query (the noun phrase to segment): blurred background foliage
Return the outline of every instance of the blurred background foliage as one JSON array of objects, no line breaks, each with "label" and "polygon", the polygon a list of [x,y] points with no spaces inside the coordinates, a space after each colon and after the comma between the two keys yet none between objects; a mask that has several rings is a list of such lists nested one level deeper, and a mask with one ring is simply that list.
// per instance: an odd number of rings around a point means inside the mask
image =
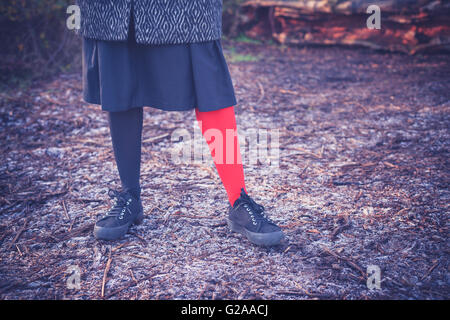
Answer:
[{"label": "blurred background foliage", "polygon": [[[381,30],[371,30],[366,27],[367,6],[373,2],[369,0],[313,0],[275,1],[223,0],[223,37],[241,42],[273,41],[283,45],[342,45],[365,46],[370,48],[412,54],[441,48],[450,51],[450,2],[446,0],[387,0],[379,1],[383,14]],[[4,87],[25,86],[39,78],[45,78],[60,72],[79,72],[81,68],[81,38],[67,28],[66,23],[68,16],[66,10],[69,5],[75,4],[77,0],[0,0],[0,90]],[[231,61],[254,61],[257,57],[242,55],[230,50]]]},{"label": "blurred background foliage", "polygon": [[80,39],[66,28],[66,7],[75,2],[74,0],[1,0],[0,5],[0,59],[0,85],[5,86],[27,85],[36,78],[44,78],[61,71],[66,71],[80,66],[80,52],[81,44]]},{"label": "blurred background foliage", "polygon": [[[66,9],[70,4],[75,4],[76,0],[0,0],[0,88],[7,86],[26,86],[36,79],[47,77],[59,72],[75,70],[81,67],[81,39],[66,28],[66,20],[68,16]],[[224,29],[224,33],[237,28],[237,19],[233,18],[235,11],[244,0],[224,0],[224,13],[227,17]]]}]

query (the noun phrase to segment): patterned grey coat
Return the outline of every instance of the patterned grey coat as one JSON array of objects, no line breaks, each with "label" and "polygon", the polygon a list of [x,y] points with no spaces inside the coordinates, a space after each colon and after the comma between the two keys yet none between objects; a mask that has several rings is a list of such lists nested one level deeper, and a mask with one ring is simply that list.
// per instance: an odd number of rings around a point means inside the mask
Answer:
[{"label": "patterned grey coat", "polygon": [[222,0],[77,0],[81,14],[81,21],[79,34],[85,37],[101,40],[127,40],[131,9],[133,6],[133,14],[135,24],[136,42],[147,44],[172,44],[200,42],[220,39],[222,29]]}]

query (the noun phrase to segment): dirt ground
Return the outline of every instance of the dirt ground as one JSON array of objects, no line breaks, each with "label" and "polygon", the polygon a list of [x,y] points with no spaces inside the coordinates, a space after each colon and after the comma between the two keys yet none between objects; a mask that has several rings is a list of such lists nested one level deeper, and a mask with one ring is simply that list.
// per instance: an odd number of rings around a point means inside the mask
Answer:
[{"label": "dirt ground", "polygon": [[[0,298],[5,299],[449,299],[449,239],[450,168],[449,157],[450,135],[450,55],[411,56],[337,47],[288,48],[273,45],[225,41],[224,45],[239,102],[236,110],[239,129],[242,133],[251,128],[279,130],[279,168],[262,163],[244,165],[248,192],[285,231],[286,239],[281,245],[271,248],[255,247],[241,236],[229,231],[224,220],[228,205],[226,195],[211,161],[198,164],[174,164],[170,156],[174,146],[171,136],[175,129],[184,128],[192,133],[196,124],[193,112],[165,112],[145,107],[141,177],[145,218],[143,225],[133,227],[124,239],[112,242],[98,241],[92,237],[93,223],[113,204],[107,195],[108,187],[119,188],[119,180],[114,161],[106,114],[97,106],[83,103],[81,74],[64,74],[51,81],[36,83],[31,89],[2,92],[0,98],[0,218]],[[367,286],[367,266],[376,265],[381,269],[381,288],[369,290]],[[66,284],[77,278],[77,267],[80,275],[80,288],[70,289]]]}]

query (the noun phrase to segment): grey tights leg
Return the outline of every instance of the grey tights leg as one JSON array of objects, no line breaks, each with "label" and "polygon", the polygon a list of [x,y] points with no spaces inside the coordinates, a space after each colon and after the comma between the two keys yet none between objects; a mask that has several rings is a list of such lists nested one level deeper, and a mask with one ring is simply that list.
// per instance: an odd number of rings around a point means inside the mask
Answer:
[{"label": "grey tights leg", "polygon": [[140,185],[140,174],[141,152],[143,117],[143,106],[125,111],[113,112],[108,112],[108,119],[115,158],[121,181],[123,191],[128,191],[137,198],[139,199],[141,190]]}]

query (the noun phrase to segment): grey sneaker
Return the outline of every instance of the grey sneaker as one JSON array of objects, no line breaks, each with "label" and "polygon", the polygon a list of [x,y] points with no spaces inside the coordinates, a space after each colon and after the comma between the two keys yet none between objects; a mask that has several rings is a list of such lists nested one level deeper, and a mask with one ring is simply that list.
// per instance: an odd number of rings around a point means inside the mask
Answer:
[{"label": "grey sneaker", "polygon": [[247,237],[248,240],[257,245],[268,246],[277,245],[285,237],[280,227],[275,224],[272,220],[270,220],[264,212],[264,207],[258,204],[246,194],[246,193],[242,187],[240,197],[238,198],[230,209],[227,221],[228,226],[232,231],[240,233]]},{"label": "grey sneaker", "polygon": [[109,188],[108,195],[112,198],[116,198],[116,204],[108,211],[106,215],[97,221],[94,227],[94,235],[97,239],[110,240],[115,240],[124,236],[132,224],[141,224],[143,220],[143,209],[141,200],[136,198],[126,191],[120,192]]}]

